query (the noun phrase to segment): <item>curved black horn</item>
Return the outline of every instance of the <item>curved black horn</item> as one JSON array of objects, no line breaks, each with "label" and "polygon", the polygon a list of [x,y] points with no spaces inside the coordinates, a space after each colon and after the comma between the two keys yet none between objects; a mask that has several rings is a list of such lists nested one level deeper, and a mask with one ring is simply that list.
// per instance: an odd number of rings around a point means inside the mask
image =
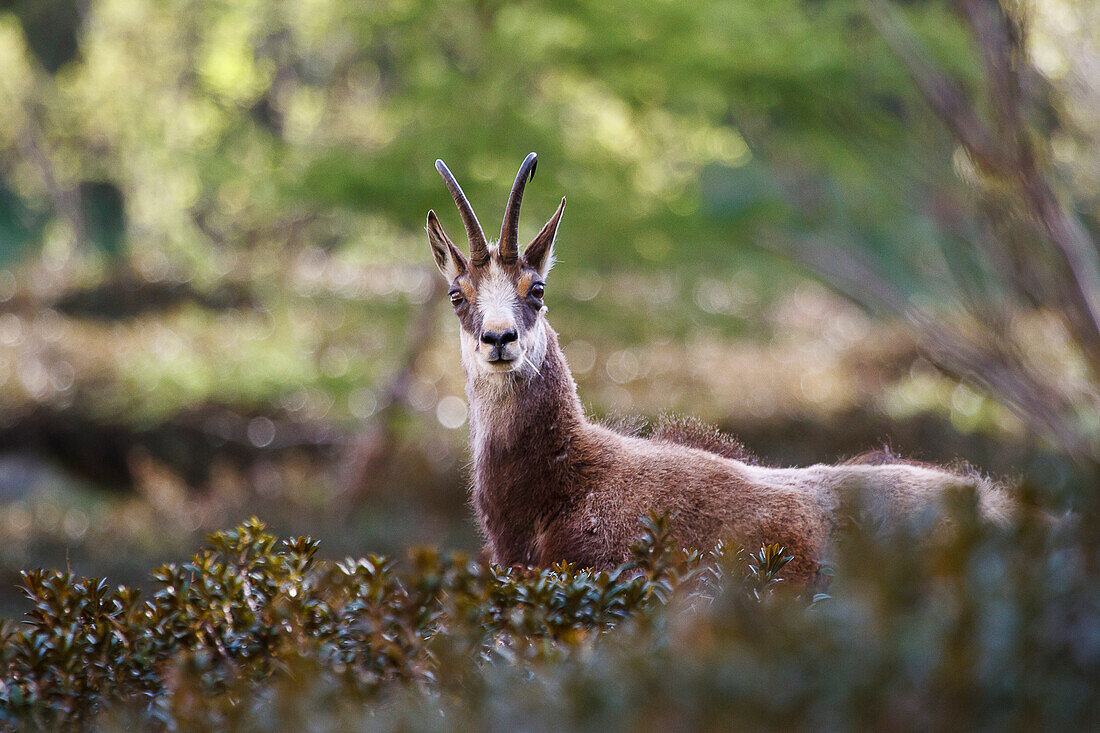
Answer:
[{"label": "curved black horn", "polygon": [[529,179],[533,178],[537,164],[537,155],[533,152],[528,154],[520,167],[511,191],[501,227],[500,244],[500,255],[503,262],[515,262],[518,257],[518,230],[519,212],[525,185]]},{"label": "curved black horn", "polygon": [[470,247],[471,260],[474,264],[483,265],[488,262],[489,255],[486,237],[480,224],[460,186],[442,160],[436,159],[435,167],[443,179],[456,204],[466,229]]}]

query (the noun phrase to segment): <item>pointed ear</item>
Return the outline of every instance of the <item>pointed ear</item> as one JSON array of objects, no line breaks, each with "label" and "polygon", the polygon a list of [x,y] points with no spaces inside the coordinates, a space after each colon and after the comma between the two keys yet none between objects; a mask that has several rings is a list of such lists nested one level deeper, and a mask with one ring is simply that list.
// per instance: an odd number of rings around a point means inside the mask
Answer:
[{"label": "pointed ear", "polygon": [[563,197],[562,201],[554,214],[539,233],[526,248],[524,252],[524,259],[527,265],[534,269],[545,279],[554,262],[554,256],[553,249],[557,231],[567,200]]},{"label": "pointed ear", "polygon": [[468,268],[467,260],[457,249],[445,233],[434,211],[429,210],[427,217],[427,223],[426,228],[434,259],[440,271],[450,284],[457,276],[466,272]]}]

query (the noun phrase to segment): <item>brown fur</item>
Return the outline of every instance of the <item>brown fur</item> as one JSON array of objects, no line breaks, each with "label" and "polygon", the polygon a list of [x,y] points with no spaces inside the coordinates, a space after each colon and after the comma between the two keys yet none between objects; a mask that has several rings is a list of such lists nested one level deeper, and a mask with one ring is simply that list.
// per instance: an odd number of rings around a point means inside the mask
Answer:
[{"label": "brown fur", "polygon": [[655,441],[673,443],[696,448],[749,464],[758,464],[759,460],[737,439],[722,432],[716,427],[703,422],[694,417],[661,415],[651,438]]},{"label": "brown fur", "polygon": [[[529,381],[513,399],[524,406],[507,423],[470,425],[475,444],[484,439],[485,448],[475,453],[473,503],[494,560],[503,565],[522,563],[545,566],[564,559],[585,566],[608,568],[627,560],[629,543],[640,533],[639,519],[651,509],[676,515],[673,540],[680,546],[706,548],[725,538],[753,546],[765,542],[779,542],[795,555],[789,574],[808,581],[833,527],[811,496],[785,487],[756,484],[738,471],[738,465],[720,454],[669,439],[671,428],[659,429],[653,441],[629,437],[585,419],[555,335],[539,377]],[[705,429],[703,445],[727,451],[737,444]]]},{"label": "brown fur", "polygon": [[[986,517],[1003,522],[1012,506],[996,486],[974,473],[959,473],[899,458],[887,450],[864,454],[839,465],[790,469],[759,466],[741,443],[692,418],[662,418],[649,440],[587,420],[555,332],[545,320],[542,302],[527,292],[546,272],[562,207],[526,251],[515,259],[500,256],[503,248],[490,248],[485,264],[450,261],[452,247],[431,213],[428,230],[441,272],[455,274],[451,285],[466,294],[455,310],[462,327],[473,458],[472,502],[492,560],[504,566],[519,564],[546,566],[563,559],[585,567],[609,568],[625,561],[640,530],[639,519],[652,510],[675,515],[673,541],[682,547],[711,548],[721,539],[752,547],[769,541],[783,545],[796,557],[788,567],[789,578],[809,582],[838,525],[840,509],[853,497],[862,499],[870,512],[891,521],[920,512],[953,488],[971,488],[979,493],[979,504]],[[510,369],[487,373],[478,301],[482,278],[493,282],[493,318],[516,330],[514,345],[534,345],[504,365]],[[508,307],[500,306],[502,277],[515,292]],[[510,367],[537,352],[538,363]]]},{"label": "brown fur", "polygon": [[[919,510],[945,489],[970,487],[988,494],[996,488],[982,480],[880,454],[839,466],[804,469],[766,469],[760,478],[749,470],[752,458],[737,441],[697,421],[683,418],[661,423],[650,440],[629,436],[586,420],[555,333],[539,376],[522,383],[510,399],[523,408],[491,424],[470,424],[475,446],[473,504],[493,559],[504,566],[519,563],[546,566],[561,560],[606,569],[627,560],[629,543],[639,535],[639,519],[652,509],[676,515],[673,541],[683,547],[709,548],[722,539],[749,546],[772,542],[784,545],[795,557],[787,573],[798,581],[810,581],[839,521],[836,511],[847,498],[875,490],[885,516]],[[874,472],[882,467],[903,469],[893,475]],[[847,465],[860,466],[860,472],[844,472]],[[990,516],[1002,509],[998,498]],[[481,399],[472,389],[470,401]]]}]

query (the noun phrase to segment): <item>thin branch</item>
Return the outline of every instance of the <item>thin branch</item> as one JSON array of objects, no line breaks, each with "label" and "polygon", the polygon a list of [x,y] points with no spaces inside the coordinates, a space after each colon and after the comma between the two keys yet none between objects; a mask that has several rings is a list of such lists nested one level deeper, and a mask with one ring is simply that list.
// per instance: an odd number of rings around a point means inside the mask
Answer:
[{"label": "thin branch", "polygon": [[792,258],[825,278],[831,285],[848,298],[873,311],[904,315],[911,305],[905,293],[883,276],[864,254],[853,249],[840,247],[827,237],[820,235],[804,239],[787,240],[773,233],[757,240],[756,244],[779,255]]},{"label": "thin branch", "polygon": [[1024,63],[1023,32],[1003,10],[997,0],[963,0],[959,4],[974,35],[990,90],[991,107],[995,114],[996,134],[1017,156],[1029,156],[1021,119],[1022,93],[1020,86],[1020,66]]},{"label": "thin branch", "polygon": [[843,295],[871,311],[902,318],[910,324],[912,334],[924,354],[942,370],[952,376],[978,384],[1028,424],[1036,426],[1054,443],[1084,465],[1092,460],[1088,442],[1074,418],[1074,406],[1056,389],[1049,385],[1028,364],[1027,358],[1006,339],[986,339],[976,342],[959,329],[946,325],[915,305],[859,251],[839,246],[827,237],[816,237],[802,241],[785,241],[769,238],[761,242],[761,246],[794,259],[818,273],[826,283]]},{"label": "thin branch", "polygon": [[893,52],[903,63],[911,78],[926,101],[944,121],[975,163],[993,175],[1010,175],[1012,168],[1012,160],[990,131],[964,93],[948,76],[930,62],[905,22],[890,5],[882,0],[864,0],[870,19]]}]

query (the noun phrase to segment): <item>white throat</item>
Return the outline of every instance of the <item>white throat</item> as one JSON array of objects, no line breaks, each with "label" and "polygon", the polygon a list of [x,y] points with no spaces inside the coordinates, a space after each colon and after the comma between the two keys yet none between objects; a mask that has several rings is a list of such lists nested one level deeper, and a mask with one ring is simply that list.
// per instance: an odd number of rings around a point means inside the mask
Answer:
[{"label": "white throat", "polygon": [[502,372],[491,369],[478,354],[477,343],[471,334],[461,331],[463,369],[466,376],[466,390],[470,411],[471,440],[475,462],[483,455],[487,445],[494,437],[512,434],[512,424],[523,407],[523,392],[532,381],[539,378],[547,355],[549,340],[547,332],[548,326],[541,313],[536,323],[526,336],[521,362],[512,371]]}]

